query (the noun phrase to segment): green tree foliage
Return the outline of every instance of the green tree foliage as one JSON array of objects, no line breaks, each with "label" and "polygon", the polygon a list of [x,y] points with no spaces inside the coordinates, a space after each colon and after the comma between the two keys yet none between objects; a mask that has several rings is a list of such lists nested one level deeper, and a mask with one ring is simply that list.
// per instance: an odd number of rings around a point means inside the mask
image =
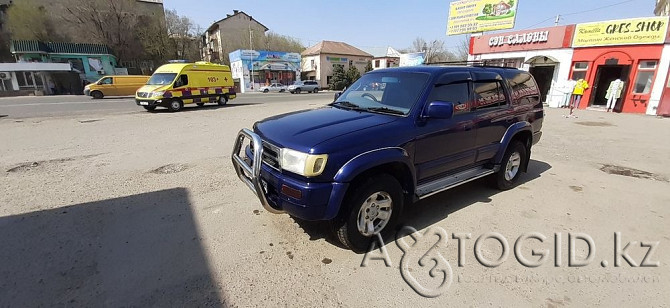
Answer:
[{"label": "green tree foliage", "polygon": [[345,88],[345,87],[349,85],[348,81],[348,77],[342,65],[335,65],[333,68],[333,74],[331,78],[331,81],[329,85],[331,89],[336,90],[341,90]]},{"label": "green tree foliage", "polygon": [[484,9],[483,7],[482,13],[486,15],[490,15],[493,14],[493,5],[491,4],[485,4]]},{"label": "green tree foliage", "polygon": [[354,83],[357,80],[361,77],[361,75],[358,69],[353,65],[351,65],[347,71],[346,74],[347,83],[347,87]]},{"label": "green tree foliage", "polygon": [[514,6],[515,2],[515,0],[509,0],[508,4],[512,7]]},{"label": "green tree foliage", "polygon": [[368,61],[366,66],[365,69],[365,73],[366,73],[373,70],[372,63],[371,61]]}]

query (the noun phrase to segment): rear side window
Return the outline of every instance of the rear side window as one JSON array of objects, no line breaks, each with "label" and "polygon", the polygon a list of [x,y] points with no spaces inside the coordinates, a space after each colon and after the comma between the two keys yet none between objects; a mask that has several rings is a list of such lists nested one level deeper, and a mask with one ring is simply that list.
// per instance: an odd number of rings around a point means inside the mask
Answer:
[{"label": "rear side window", "polygon": [[534,102],[535,100],[539,100],[539,91],[532,77],[529,73],[520,72],[512,78],[508,80],[513,93],[512,96],[514,100],[523,103]]},{"label": "rear side window", "polygon": [[470,109],[468,104],[470,100],[470,88],[469,83],[465,82],[460,83],[456,83],[452,84],[442,85],[435,86],[431,92],[429,99],[429,102],[435,101],[452,102],[454,105],[454,114],[458,114],[467,113]]},{"label": "rear side window", "polygon": [[473,107],[478,110],[488,108],[492,108],[506,105],[506,97],[504,92],[502,83],[498,81],[480,81],[474,83],[475,102]]}]

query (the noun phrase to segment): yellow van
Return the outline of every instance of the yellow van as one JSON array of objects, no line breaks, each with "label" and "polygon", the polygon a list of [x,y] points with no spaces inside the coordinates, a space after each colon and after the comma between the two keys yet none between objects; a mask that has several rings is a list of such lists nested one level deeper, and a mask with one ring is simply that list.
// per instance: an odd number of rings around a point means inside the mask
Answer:
[{"label": "yellow van", "polygon": [[217,103],[222,106],[226,104],[228,100],[236,98],[236,94],[230,68],[226,66],[207,62],[197,62],[193,63],[172,63],[163,65],[157,69],[145,85],[136,92],[136,104],[150,111],[158,106],[165,107],[174,112],[181,110],[185,104],[190,104],[194,103],[201,106],[208,102]]},{"label": "yellow van", "polygon": [[106,96],[129,96],[134,95],[139,88],[146,84],[150,77],[151,76],[129,75],[120,75],[116,76],[105,76],[96,82],[88,85],[84,89],[84,94],[95,99],[100,99]]}]

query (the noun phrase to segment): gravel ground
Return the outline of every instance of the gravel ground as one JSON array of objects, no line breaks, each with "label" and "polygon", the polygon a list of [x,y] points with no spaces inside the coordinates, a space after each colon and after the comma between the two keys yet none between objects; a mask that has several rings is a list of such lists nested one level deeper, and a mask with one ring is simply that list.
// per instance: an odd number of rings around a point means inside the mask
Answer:
[{"label": "gravel ground", "polygon": [[[237,131],[271,115],[324,105],[331,96],[316,97],[310,101],[291,101],[288,95],[286,102],[201,109],[178,113],[91,114],[56,118],[0,119],[0,254],[0,306],[411,306],[432,307],[457,306],[668,306],[669,278],[670,209],[669,119],[578,110],[578,118],[564,118],[565,110],[547,109],[543,140],[534,148],[529,171],[518,188],[503,193],[489,188],[479,180],[420,202],[406,212],[404,223],[427,233],[406,255],[394,242],[386,245],[392,266],[387,267],[381,259],[371,259],[362,267],[363,256],[338,247],[328,238],[322,223],[307,222],[265,212],[253,195],[235,176],[229,157]],[[404,281],[399,268],[403,263],[422,286],[435,289],[443,280],[428,275],[432,262],[420,266],[416,261],[437,239],[428,235],[440,226],[451,236],[432,254],[441,253],[452,269],[452,282],[438,298],[423,298]],[[497,232],[507,238],[509,255],[500,267],[488,268],[475,260],[474,240],[488,232]],[[585,267],[569,267],[568,235],[590,235],[596,247],[594,260]],[[615,232],[620,232],[622,245],[631,242],[628,253],[639,266],[648,249],[639,245],[660,242],[645,264],[659,261],[659,267],[632,267],[625,261],[615,268]],[[543,265],[531,269],[515,259],[515,240],[528,232],[538,232],[548,237],[543,243],[527,239],[519,250],[530,260],[539,260],[529,250],[549,250]],[[496,260],[503,250],[495,240],[486,240],[480,249],[485,259]],[[464,241],[463,266],[458,266],[458,242],[450,235],[469,232],[471,239]],[[580,260],[588,256],[585,242],[577,241],[574,255]],[[555,266],[555,234],[560,233],[561,266]]]}]

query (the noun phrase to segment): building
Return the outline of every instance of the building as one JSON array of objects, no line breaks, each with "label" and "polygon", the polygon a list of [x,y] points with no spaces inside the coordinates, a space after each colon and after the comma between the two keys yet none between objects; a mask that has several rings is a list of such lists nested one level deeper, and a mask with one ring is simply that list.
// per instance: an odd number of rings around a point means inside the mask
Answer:
[{"label": "building", "polygon": [[323,41],[308,48],[301,53],[302,57],[301,65],[303,78],[318,81],[320,88],[328,88],[331,80],[334,67],[339,65],[343,67],[345,71],[351,66],[355,66],[361,73],[365,72],[365,68],[370,60],[374,59],[372,55],[346,43],[330,41]]},{"label": "building", "polygon": [[261,35],[268,31],[269,29],[249,15],[242,11],[234,10],[232,15],[227,13],[227,17],[220,20],[212,24],[205,32],[202,37],[202,43],[203,47],[202,54],[202,59],[209,62],[222,63],[225,61],[225,56],[242,46],[249,46],[249,48],[254,48],[254,46],[250,46],[251,36],[256,35]]},{"label": "building", "polygon": [[[568,80],[584,79],[589,85],[582,98],[578,108],[585,109],[606,110],[606,94],[611,82],[617,79],[624,81],[624,87],[621,97],[616,101],[615,111],[629,113],[645,113],[651,115],[670,115],[670,86],[668,76],[670,64],[670,38],[668,34],[668,17],[643,17],[546,28],[480,36],[471,38],[469,60],[482,62],[489,65],[517,67],[529,71],[536,79],[540,88],[543,100],[551,107],[565,106],[568,91]],[[621,31],[617,29],[639,29],[634,32]]]},{"label": "building", "polygon": [[391,47],[388,47],[384,55],[376,56],[372,59],[372,66],[373,70],[380,69],[384,68],[399,67],[400,61],[401,53]]},{"label": "building", "polygon": [[543,101],[547,103],[552,107],[558,107],[562,102],[564,95],[559,88],[561,81],[568,81],[573,53],[571,41],[574,30],[574,25],[510,32],[472,37],[470,48],[470,61],[480,61],[488,65],[503,66],[520,68],[529,71],[536,79]]},{"label": "building", "polygon": [[0,97],[11,96],[37,95],[54,94],[81,94],[83,88],[79,74],[72,67],[69,63],[51,63],[29,62],[22,62],[18,63],[0,63]]},{"label": "building", "polygon": [[237,50],[229,54],[230,65],[235,85],[237,91],[243,93],[274,83],[279,83],[285,85],[289,85],[300,78],[300,54],[275,51]]}]

